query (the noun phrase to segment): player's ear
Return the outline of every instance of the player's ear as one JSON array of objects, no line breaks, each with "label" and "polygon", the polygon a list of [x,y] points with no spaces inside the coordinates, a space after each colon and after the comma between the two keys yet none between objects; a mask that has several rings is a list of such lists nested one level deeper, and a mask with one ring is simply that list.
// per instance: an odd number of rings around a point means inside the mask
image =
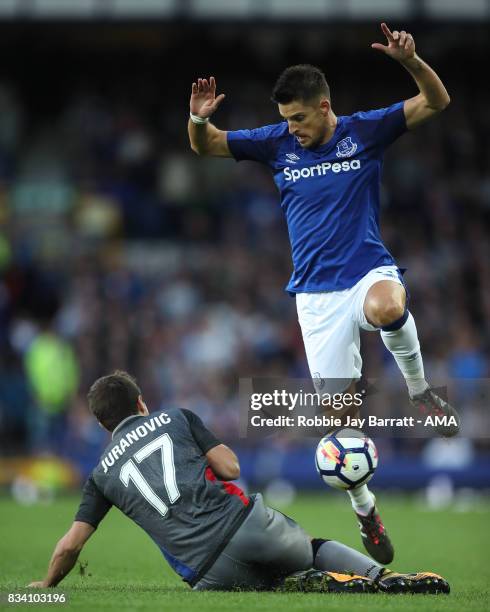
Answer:
[{"label": "player's ear", "polygon": [[137,409],[139,414],[143,416],[147,416],[149,413],[148,409],[141,395],[138,397],[137,404]]},{"label": "player's ear", "polygon": [[320,101],[320,109],[322,113],[325,117],[327,116],[331,108],[331,104],[328,98],[322,98]]}]

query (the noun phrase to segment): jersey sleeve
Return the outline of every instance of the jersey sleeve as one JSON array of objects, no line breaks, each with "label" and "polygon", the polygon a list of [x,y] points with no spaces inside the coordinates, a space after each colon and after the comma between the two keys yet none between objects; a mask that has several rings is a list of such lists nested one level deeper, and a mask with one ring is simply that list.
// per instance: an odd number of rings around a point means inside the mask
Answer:
[{"label": "jersey sleeve", "polygon": [[229,149],[236,161],[250,160],[267,164],[274,159],[275,153],[276,133],[281,124],[248,129],[227,132],[227,140]]},{"label": "jersey sleeve", "polygon": [[89,524],[96,528],[110,509],[112,505],[104,496],[97,487],[91,475],[87,480],[84,486],[82,494],[82,499],[77,513],[74,520],[84,522]]},{"label": "jersey sleeve", "polygon": [[375,145],[383,149],[390,145],[407,130],[406,121],[404,113],[404,102],[402,101],[385,108],[358,113],[359,119],[368,123],[369,134]]},{"label": "jersey sleeve", "polygon": [[204,425],[201,419],[196,414],[191,411],[186,409],[181,409],[188,422],[193,436],[202,452],[205,454],[214,447],[220,445],[221,443]]}]

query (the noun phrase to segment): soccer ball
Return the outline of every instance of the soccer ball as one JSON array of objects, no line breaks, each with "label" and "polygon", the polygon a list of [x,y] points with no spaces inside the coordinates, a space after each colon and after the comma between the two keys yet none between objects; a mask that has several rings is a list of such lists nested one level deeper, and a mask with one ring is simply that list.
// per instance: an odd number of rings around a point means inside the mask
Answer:
[{"label": "soccer ball", "polygon": [[378,461],[378,453],[373,441],[358,430],[346,428],[335,431],[324,438],[319,442],[316,452],[315,461],[317,470],[323,481],[330,486],[339,489],[352,489],[360,485],[365,484],[371,479],[376,469]]}]

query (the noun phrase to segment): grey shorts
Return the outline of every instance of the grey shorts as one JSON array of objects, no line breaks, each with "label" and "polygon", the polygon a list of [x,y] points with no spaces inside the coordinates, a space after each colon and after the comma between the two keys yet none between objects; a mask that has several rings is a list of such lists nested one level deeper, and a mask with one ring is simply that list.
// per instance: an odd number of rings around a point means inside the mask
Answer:
[{"label": "grey shorts", "polygon": [[265,505],[261,494],[256,494],[253,509],[209,570],[193,588],[195,590],[230,590],[234,589],[253,590],[270,590],[276,587],[286,575],[312,567],[313,559],[311,540],[307,533],[293,520],[280,512]]}]

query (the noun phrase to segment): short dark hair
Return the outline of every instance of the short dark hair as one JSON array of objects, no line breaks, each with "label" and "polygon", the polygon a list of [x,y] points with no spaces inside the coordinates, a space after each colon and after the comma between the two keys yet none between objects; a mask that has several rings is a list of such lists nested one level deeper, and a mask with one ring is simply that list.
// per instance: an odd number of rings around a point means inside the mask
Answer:
[{"label": "short dark hair", "polygon": [[308,101],[318,96],[323,95],[330,99],[330,90],[324,74],[319,68],[309,64],[301,64],[287,67],[279,77],[274,87],[272,94],[272,101],[279,104],[288,104],[294,100]]},{"label": "short dark hair", "polygon": [[138,413],[137,406],[138,398],[142,395],[141,391],[134,378],[126,372],[118,370],[111,374],[100,378],[93,383],[88,393],[88,397],[89,409],[101,424],[110,431],[113,431],[121,421],[130,416]]}]

